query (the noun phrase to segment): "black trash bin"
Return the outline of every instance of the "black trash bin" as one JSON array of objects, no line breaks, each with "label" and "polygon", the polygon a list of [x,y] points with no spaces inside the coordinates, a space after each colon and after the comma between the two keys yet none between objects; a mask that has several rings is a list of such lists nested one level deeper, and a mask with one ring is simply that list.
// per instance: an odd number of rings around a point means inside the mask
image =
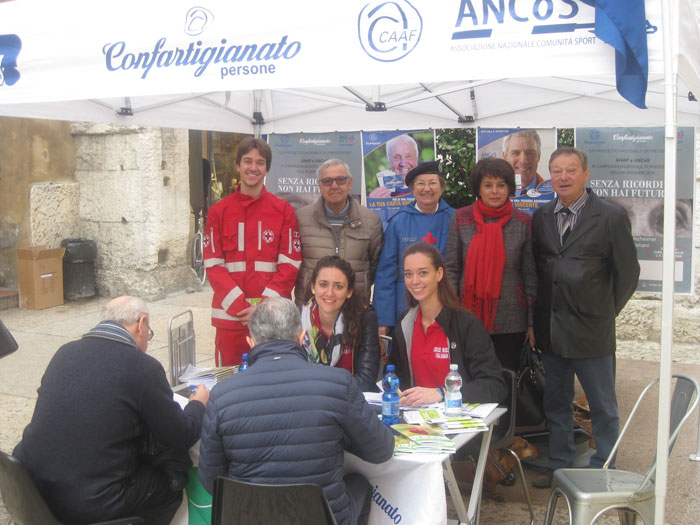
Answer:
[{"label": "black trash bin", "polygon": [[95,296],[95,285],[94,264],[96,256],[96,245],[95,241],[89,239],[80,238],[76,239],[63,239],[60,246],[66,248],[63,260],[63,269],[64,297],[69,300],[83,299]]}]

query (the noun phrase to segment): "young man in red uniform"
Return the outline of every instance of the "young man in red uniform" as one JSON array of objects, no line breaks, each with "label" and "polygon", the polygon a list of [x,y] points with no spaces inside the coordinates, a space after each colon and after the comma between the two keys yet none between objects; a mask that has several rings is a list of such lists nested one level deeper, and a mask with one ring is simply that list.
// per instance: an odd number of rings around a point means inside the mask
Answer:
[{"label": "young man in red uniform", "polygon": [[290,298],[301,262],[301,244],[294,210],[290,204],[268,192],[264,185],[264,179],[270,167],[272,155],[269,145],[260,138],[249,137],[239,143],[236,162],[241,182],[234,193],[218,202],[209,210],[204,240],[204,260],[208,278],[214,291],[212,306],[212,325],[216,327],[215,352],[216,364],[226,366],[239,364],[243,354],[250,350],[246,338],[249,334],[247,326],[251,314],[258,303],[268,297],[281,297]]}]

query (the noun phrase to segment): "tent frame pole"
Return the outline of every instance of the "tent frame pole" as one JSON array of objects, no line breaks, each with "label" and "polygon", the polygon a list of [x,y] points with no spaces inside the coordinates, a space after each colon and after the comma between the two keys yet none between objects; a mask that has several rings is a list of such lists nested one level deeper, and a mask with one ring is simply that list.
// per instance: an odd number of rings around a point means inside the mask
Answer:
[{"label": "tent frame pole", "polygon": [[657,473],[655,487],[656,504],[655,509],[655,523],[663,524],[668,480],[671,371],[673,340],[673,313],[675,290],[674,274],[675,260],[675,226],[676,170],[677,152],[676,148],[677,126],[676,99],[677,83],[676,64],[678,49],[678,16],[679,8],[677,0],[660,0],[662,13],[665,99],[665,151],[664,214],[662,270],[662,281],[661,338],[659,366],[660,370],[657,439]]}]

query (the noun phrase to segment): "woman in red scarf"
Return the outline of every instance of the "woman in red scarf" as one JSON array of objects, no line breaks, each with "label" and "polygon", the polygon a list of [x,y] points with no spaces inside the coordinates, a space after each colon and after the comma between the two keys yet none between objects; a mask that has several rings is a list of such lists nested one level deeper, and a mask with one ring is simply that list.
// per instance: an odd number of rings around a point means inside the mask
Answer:
[{"label": "woman in red scarf", "polygon": [[449,280],[458,292],[461,304],[481,320],[490,334],[498,357],[503,367],[517,371],[522,344],[527,339],[534,346],[534,335],[532,325],[533,307],[537,286],[537,280],[532,248],[531,216],[514,208],[510,198],[515,192],[515,177],[513,169],[507,161],[495,158],[487,158],[479,161],[472,170],[470,181],[472,191],[477,197],[476,204],[458,209],[451,221],[446,250],[446,268]]}]

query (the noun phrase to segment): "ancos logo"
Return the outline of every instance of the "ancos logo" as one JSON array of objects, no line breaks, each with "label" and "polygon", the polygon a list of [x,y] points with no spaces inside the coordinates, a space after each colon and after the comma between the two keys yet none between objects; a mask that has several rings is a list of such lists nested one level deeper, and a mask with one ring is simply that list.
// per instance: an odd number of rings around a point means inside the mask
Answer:
[{"label": "ancos logo", "polygon": [[416,47],[420,39],[422,31],[422,17],[415,7],[407,0],[378,0],[366,4],[359,14],[358,21],[358,36],[363,49],[371,58],[384,62],[396,61],[406,56]]}]

